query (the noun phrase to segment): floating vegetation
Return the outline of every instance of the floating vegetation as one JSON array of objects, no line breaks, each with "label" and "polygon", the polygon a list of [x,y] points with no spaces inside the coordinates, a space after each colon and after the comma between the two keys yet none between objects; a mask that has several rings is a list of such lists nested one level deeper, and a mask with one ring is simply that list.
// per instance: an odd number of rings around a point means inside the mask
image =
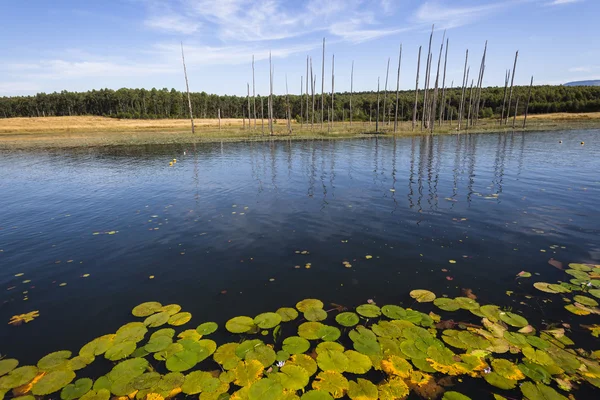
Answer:
[{"label": "floating vegetation", "polygon": [[[403,399],[412,394],[426,399],[463,400],[470,398],[460,392],[461,383],[475,378],[488,385],[494,398],[559,399],[575,398],[572,392],[587,384],[600,389],[600,351],[589,352],[575,346],[563,327],[536,329],[517,311],[480,303],[468,288],[463,291],[464,296],[454,298],[438,297],[431,291],[419,289],[409,293],[413,309],[391,304],[380,306],[370,301],[351,310],[336,305],[328,311],[319,299],[305,299],[292,306],[253,316],[236,316],[225,322],[225,332],[214,322],[205,322],[195,327],[178,328],[190,323],[192,316],[178,305],[165,305],[152,301],[137,305],[131,312],[138,320],[124,325],[114,333],[98,337],[82,347],[76,355],[65,349],[43,356],[35,366],[20,366],[16,359],[0,359],[0,393],[5,397],[33,400],[45,396],[67,400],[134,400],[164,400],[180,395],[197,395],[200,400],[268,400],[285,399],[320,400],[344,398],[367,400],[386,400]],[[571,263],[565,272],[577,282],[552,284],[537,281],[533,286],[544,293],[563,296],[569,303],[564,307],[577,315],[597,314],[600,283],[600,266]],[[101,357],[114,363],[104,376],[82,377],[87,366]],[[218,331],[230,341],[219,345],[206,337]],[[580,325],[597,338],[600,334],[600,325]],[[449,313],[456,313],[464,322],[454,322]]]},{"label": "floating vegetation", "polygon": [[8,324],[15,325],[21,325],[23,322],[28,323],[32,321],[36,318],[39,317],[39,311],[34,311],[27,313],[13,316],[8,323]]}]

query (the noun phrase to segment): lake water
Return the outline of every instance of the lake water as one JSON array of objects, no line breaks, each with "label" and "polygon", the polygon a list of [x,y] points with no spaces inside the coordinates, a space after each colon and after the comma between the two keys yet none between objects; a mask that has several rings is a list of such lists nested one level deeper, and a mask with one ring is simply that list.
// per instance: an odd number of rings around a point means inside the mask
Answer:
[{"label": "lake water", "polygon": [[[129,310],[138,303],[151,300],[179,304],[194,315],[194,322],[215,321],[221,324],[235,315],[255,315],[311,297],[352,307],[372,299],[379,304],[409,304],[408,291],[419,288],[458,297],[462,288],[470,288],[482,302],[530,309],[533,324],[570,318],[560,304],[543,306],[523,296],[537,292],[530,285],[535,280],[558,281],[564,274],[547,263],[551,257],[564,262],[600,263],[600,144],[598,131],[551,132],[328,141],[264,142],[0,152],[0,352],[32,364],[48,352],[60,349],[76,350],[83,344],[132,320]],[[41,313],[35,321],[17,327],[6,325],[11,316],[35,310]],[[522,269],[541,276],[528,280],[514,281]]]}]

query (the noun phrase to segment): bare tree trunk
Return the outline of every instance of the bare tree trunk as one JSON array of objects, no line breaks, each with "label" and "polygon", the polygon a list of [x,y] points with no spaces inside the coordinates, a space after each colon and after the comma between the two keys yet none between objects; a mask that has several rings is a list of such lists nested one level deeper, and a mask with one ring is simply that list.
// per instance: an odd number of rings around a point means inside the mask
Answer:
[{"label": "bare tree trunk", "polygon": [[325,38],[323,38],[322,59],[322,85],[321,114],[321,130],[323,129],[324,117],[324,77],[325,49]]},{"label": "bare tree trunk", "polygon": [[444,66],[443,78],[442,87],[442,96],[440,104],[439,119],[439,125],[441,126],[442,124],[446,102],[445,103],[446,95],[446,85],[445,87],[446,73],[447,61],[448,53],[449,39],[446,39],[445,59]]},{"label": "bare tree trunk", "polygon": [[508,82],[510,78],[510,74],[511,74],[510,70],[507,70],[505,76],[505,84],[503,100],[502,107],[500,122],[500,125],[502,125],[504,120],[504,115],[506,103],[508,87]]},{"label": "bare tree trunk", "polygon": [[311,129],[315,128],[314,127],[315,115],[315,86],[316,76],[313,75],[312,60],[312,56],[310,59],[310,63],[311,83],[312,107]]},{"label": "bare tree trunk", "polygon": [[256,107],[256,103],[255,84],[255,73],[254,58],[254,54],[252,57],[252,68],[253,88],[253,107],[254,125],[254,129],[256,129],[257,116]]},{"label": "bare tree trunk", "polygon": [[431,109],[429,113],[429,120],[431,132],[432,133],[434,132],[436,112],[437,110],[437,100],[439,92],[439,78],[441,63],[442,54],[444,45],[444,41],[446,32],[444,31],[443,37],[438,58],[438,62],[434,90],[433,99]]},{"label": "bare tree trunk", "polygon": [[353,76],[354,64],[354,60],[352,61],[351,74],[351,84],[350,101],[349,105],[350,111],[350,117],[349,115],[350,121],[350,126],[352,126],[352,103],[353,85]]},{"label": "bare tree trunk", "polygon": [[432,41],[434,30],[434,25],[432,25],[432,28],[429,41],[427,63],[426,67],[425,80],[425,88],[424,97],[422,118],[421,129],[425,128],[425,121],[428,120],[428,106],[429,92],[430,76],[432,57],[431,49],[432,45]]},{"label": "bare tree trunk", "polygon": [[533,76],[532,76],[528,94],[528,97],[525,110],[523,125],[523,129],[527,128],[526,127],[526,124],[528,113],[529,104],[531,99],[531,94],[533,83]]},{"label": "bare tree trunk", "polygon": [[514,116],[513,117],[513,127],[512,125],[513,130],[515,129],[516,119],[518,111],[518,108],[520,96],[518,96],[516,100]]},{"label": "bare tree trunk", "polygon": [[[307,54],[306,67],[306,124],[308,127],[309,121],[309,57]],[[311,81],[312,79],[312,73],[311,75]]]},{"label": "bare tree trunk", "polygon": [[507,125],[510,112],[510,107],[512,100],[513,89],[514,79],[516,71],[516,68],[518,56],[518,52],[517,50],[515,57],[514,64],[512,72],[511,82],[509,95],[508,106],[508,111],[506,117],[505,125]]},{"label": "bare tree trunk", "polygon": [[390,58],[388,58],[386,74],[386,78],[384,90],[384,97],[383,108],[384,112],[383,114],[383,118],[382,123],[383,121],[383,126],[385,126],[385,118],[387,107],[386,109],[387,97],[387,89],[389,73]]},{"label": "bare tree trunk", "polygon": [[221,129],[221,111],[219,107],[218,112],[218,128],[220,132]]},{"label": "bare tree trunk", "polygon": [[335,57],[336,56],[332,55],[332,81],[331,100],[331,127],[333,130],[334,116],[334,71]]},{"label": "bare tree trunk", "polygon": [[397,83],[395,111],[394,129],[394,133],[398,132],[397,131],[398,119],[399,94],[399,86],[401,69],[402,49],[402,44],[400,44],[399,57],[397,76]]},{"label": "bare tree trunk", "polygon": [[419,74],[420,68],[421,52],[422,48],[420,45],[418,55],[418,61],[416,79],[415,94],[415,98],[413,114],[412,129],[414,131],[417,119],[417,112],[418,98],[418,94]]},{"label": "bare tree trunk", "polygon": [[272,102],[273,94],[273,71],[272,62],[271,51],[269,54],[270,77],[270,87],[269,102],[268,106],[269,120],[269,125],[270,135],[273,135],[273,106]]},{"label": "bare tree trunk", "polygon": [[248,96],[247,94],[248,112],[248,127],[250,130],[251,126],[251,115],[250,96],[250,92],[249,83],[247,83],[247,90]]},{"label": "bare tree trunk", "polygon": [[301,76],[301,92],[300,101],[301,109],[300,116],[301,128],[303,128],[303,120],[304,122],[303,115],[304,115],[303,110],[303,100],[302,102],[303,96],[303,76]]},{"label": "bare tree trunk", "polygon": [[467,67],[468,59],[468,48],[466,51],[465,63],[464,67],[463,80],[461,98],[459,106],[458,117],[458,130],[460,131],[461,128],[462,118],[464,111],[464,101],[466,86],[468,81],[468,77],[467,73],[468,69]]},{"label": "bare tree trunk", "polygon": [[487,50],[487,40],[486,40],[483,54],[480,66],[480,69],[478,79],[476,98],[475,104],[474,115],[475,126],[479,118],[480,103],[481,95],[483,80],[485,69],[485,62]]},{"label": "bare tree trunk", "polygon": [[376,128],[375,132],[378,133],[379,131],[378,127],[379,125],[379,121],[380,107],[379,109],[380,103],[380,87],[379,76],[378,78],[377,97],[377,107],[376,112],[377,110],[376,121]]},{"label": "bare tree trunk", "polygon": [[264,99],[261,95],[261,121],[262,133],[264,136]]},{"label": "bare tree trunk", "polygon": [[286,75],[286,116],[287,124],[288,134],[291,134],[292,131],[291,126],[291,113],[289,99],[288,85],[287,74]]},{"label": "bare tree trunk", "polygon": [[188,100],[189,112],[191,123],[191,129],[193,134],[195,133],[195,129],[193,116],[191,98],[189,88],[186,65],[185,62],[184,51],[182,42],[181,41],[182,60],[184,71],[184,75],[186,83],[186,87]]},{"label": "bare tree trunk", "polygon": [[469,101],[468,115],[466,124],[467,130],[470,125],[471,116],[471,112],[473,104],[473,88],[474,80],[472,79],[470,90]]}]

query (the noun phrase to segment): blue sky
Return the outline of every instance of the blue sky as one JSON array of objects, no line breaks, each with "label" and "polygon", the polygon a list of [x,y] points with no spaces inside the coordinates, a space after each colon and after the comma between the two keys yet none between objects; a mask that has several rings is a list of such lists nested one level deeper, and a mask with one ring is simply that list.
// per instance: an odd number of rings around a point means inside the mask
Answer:
[{"label": "blue sky", "polygon": [[558,84],[573,80],[600,79],[600,49],[598,45],[600,1],[596,0],[264,0],[0,0],[2,11],[0,15],[0,97],[65,90],[83,91],[105,87],[185,88],[180,55],[180,42],[184,43],[191,90],[222,94],[245,95],[247,82],[252,83],[251,56],[256,56],[256,93],[268,93],[268,53],[273,53],[275,93],[285,93],[286,74],[290,92],[300,93],[300,77],[305,74],[307,54],[313,57],[313,71],[317,76],[317,92],[321,86],[321,40],[326,37],[325,90],[331,90],[331,56],[335,54],[336,91],[350,90],[350,63],[355,62],[354,91],[375,90],[379,75],[384,83],[387,59],[391,57],[389,88],[395,88],[399,44],[403,45],[401,89],[414,89],[418,47],[423,44],[423,64],[431,27],[435,23],[433,52],[435,67],[444,30],[450,41],[447,84],[461,85],[465,50],[469,49],[472,76],[477,74],[485,41],[489,41],[484,86],[503,86],[505,69],[512,68],[515,50],[520,50],[515,83],[527,85],[532,74],[536,83]]}]

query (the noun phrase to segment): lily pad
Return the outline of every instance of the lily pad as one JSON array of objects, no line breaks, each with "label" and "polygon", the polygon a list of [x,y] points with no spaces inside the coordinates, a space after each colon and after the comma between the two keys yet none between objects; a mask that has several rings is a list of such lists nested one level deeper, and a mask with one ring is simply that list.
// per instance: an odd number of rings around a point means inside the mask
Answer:
[{"label": "lily pad", "polygon": [[278,375],[280,381],[284,388],[286,389],[295,391],[304,389],[304,387],[308,384],[309,380],[309,373],[303,368],[298,366],[292,365],[285,365],[279,370],[281,371]]},{"label": "lily pad", "polygon": [[79,398],[91,390],[93,383],[92,379],[86,378],[81,378],[71,384],[69,384],[62,389],[60,396],[62,400],[74,400]]},{"label": "lily pad", "polygon": [[406,310],[403,308],[399,306],[395,305],[386,305],[381,308],[382,313],[387,317],[391,319],[403,319],[406,315]]},{"label": "lily pad", "polygon": [[574,297],[574,301],[575,301],[586,306],[594,307],[598,306],[598,302],[592,298],[580,295],[575,295]]},{"label": "lily pad", "polygon": [[523,363],[518,365],[518,367],[524,375],[536,382],[542,382],[546,384],[550,384],[552,376],[543,366],[531,362],[525,361]]},{"label": "lily pad", "polygon": [[324,306],[323,302],[317,299],[306,299],[301,301],[296,304],[296,308],[301,312],[305,312],[307,309],[312,308],[323,308]]},{"label": "lily pad", "polygon": [[317,359],[317,363],[320,369],[324,371],[334,371],[342,373],[345,372],[349,364],[349,360],[342,352],[334,351],[325,351],[318,354]]},{"label": "lily pad", "polygon": [[166,312],[159,312],[161,313],[154,314],[148,317],[144,320],[144,324],[149,327],[152,328],[158,327],[163,325],[167,323],[169,320],[171,316]]},{"label": "lily pad", "polygon": [[327,392],[332,395],[333,398],[341,398],[349,388],[349,383],[347,379],[341,374],[337,372],[331,371],[325,371],[318,374],[316,378],[312,384],[313,389],[319,390]]},{"label": "lily pad", "polygon": [[172,316],[180,312],[181,308],[182,308],[180,305],[176,304],[172,304],[161,307],[158,311],[160,312],[164,312]]},{"label": "lily pad", "polygon": [[59,351],[51,353],[45,356],[39,360],[37,365],[40,370],[44,371],[48,371],[59,368],[67,364],[68,359],[71,357],[72,353],[66,350],[62,350],[64,351]]},{"label": "lily pad", "polygon": [[311,307],[306,310],[303,314],[304,318],[309,321],[322,321],[326,319],[327,319],[328,315],[326,311],[324,309]]},{"label": "lily pad", "polygon": [[346,372],[354,374],[366,374],[372,367],[372,363],[371,359],[367,356],[356,351],[352,350],[348,350],[343,353],[348,359],[348,365],[346,368]]},{"label": "lily pad", "polygon": [[559,393],[554,389],[549,386],[545,385],[541,383],[536,383],[526,382],[521,385],[521,391],[525,397],[529,400],[567,400],[567,398]]},{"label": "lily pad", "polygon": [[273,328],[278,325],[279,325],[282,319],[280,315],[276,313],[270,312],[260,314],[254,318],[254,324],[258,326],[259,328],[264,329],[269,329]]},{"label": "lily pad", "polygon": [[333,398],[328,392],[317,390],[310,390],[308,391],[302,395],[301,400],[333,400]]},{"label": "lily pad", "polygon": [[110,396],[110,391],[107,389],[100,389],[98,390],[90,390],[79,399],[83,400],[109,400]]},{"label": "lily pad", "polygon": [[381,314],[381,309],[377,306],[373,304],[365,304],[361,305],[356,308],[356,312],[361,315],[368,318],[376,318],[380,316]]},{"label": "lily pad", "polygon": [[420,303],[425,302],[431,302],[435,300],[436,296],[433,292],[427,290],[419,289],[417,290],[413,290],[410,292],[410,296],[418,302]]},{"label": "lily pad", "polygon": [[176,372],[181,372],[186,371],[194,367],[198,362],[199,357],[197,352],[190,350],[183,350],[173,354],[167,358],[166,363],[166,367],[169,371]]},{"label": "lily pad", "polygon": [[471,398],[458,392],[454,391],[449,391],[445,392],[442,398],[442,400],[471,400]]},{"label": "lily pad", "polygon": [[441,309],[445,311],[451,311],[449,312],[455,311],[461,308],[457,301],[453,299],[447,298],[437,298],[433,301],[434,305]]},{"label": "lily pad", "polygon": [[507,324],[511,326],[520,328],[524,327],[528,325],[528,321],[523,317],[517,314],[510,312],[501,312],[500,315],[500,319]]},{"label": "lily pad", "polygon": [[150,339],[148,343],[143,347],[147,352],[152,353],[164,350],[170,346],[173,343],[171,338],[167,336],[158,336]]},{"label": "lily pad", "polygon": [[479,303],[472,299],[467,297],[457,297],[454,299],[460,307],[461,308],[467,310],[475,310],[480,308],[480,307]]},{"label": "lily pad", "polygon": [[284,322],[288,322],[294,320],[298,317],[298,312],[296,309],[287,307],[282,307],[275,312],[281,316],[281,321]]},{"label": "lily pad", "polygon": [[73,371],[67,370],[55,370],[57,371],[52,371],[43,376],[40,380],[35,383],[32,388],[32,393],[37,396],[42,396],[50,394],[59,391],[71,382],[72,382],[76,375]]},{"label": "lily pad", "polygon": [[150,302],[146,302],[139,305],[133,308],[132,314],[137,317],[146,317],[151,315],[157,312],[161,309],[162,305],[157,302],[152,301]]},{"label": "lily pad", "polygon": [[504,377],[494,372],[492,372],[484,375],[484,379],[491,385],[499,388],[505,390],[509,390],[515,388],[518,382],[517,380],[511,380]]},{"label": "lily pad", "polygon": [[238,343],[228,343],[222,345],[218,347],[213,356],[213,359],[218,363],[226,370],[230,370],[236,367],[241,358],[236,355],[235,351],[238,347]]},{"label": "lily pad", "polygon": [[0,377],[0,390],[6,390],[18,387],[26,384],[33,380],[36,376],[38,372],[38,368],[34,366],[24,366],[11,370],[7,375]]},{"label": "lily pad", "polygon": [[292,336],[285,339],[282,346],[283,350],[291,354],[298,354],[305,353],[310,347],[310,343],[307,339],[300,337],[296,336]]},{"label": "lily pad", "polygon": [[348,395],[349,399],[358,400],[377,400],[379,396],[378,390],[377,386],[370,381],[365,379],[358,378],[356,382],[352,381],[349,382]]},{"label": "lily pad", "polygon": [[358,315],[352,312],[344,312],[337,315],[336,316],[336,322],[345,327],[351,327],[357,325],[359,321],[359,319]]},{"label": "lily pad", "polygon": [[274,379],[263,378],[251,386],[248,392],[248,400],[278,400],[283,394],[284,387],[281,383]]},{"label": "lily pad", "polygon": [[220,381],[216,378],[212,376],[209,372],[199,371],[194,371],[187,375],[181,389],[184,394],[190,395],[197,394],[204,391],[213,391],[220,385]]},{"label": "lily pad", "polygon": [[200,324],[196,329],[196,330],[199,334],[204,336],[207,335],[214,333],[218,328],[218,327],[217,323],[213,322],[205,322],[207,323]]},{"label": "lily pad", "polygon": [[106,359],[113,361],[120,360],[129,356],[135,351],[136,347],[136,343],[132,341],[127,341],[113,346],[106,351],[104,355]]},{"label": "lily pad", "polygon": [[254,326],[254,321],[252,318],[245,316],[238,316],[240,317],[235,317],[227,321],[225,326],[228,331],[232,333],[244,333],[254,329],[255,325]]},{"label": "lily pad", "polygon": [[170,316],[168,320],[168,324],[172,326],[179,326],[183,325],[191,320],[192,316],[191,313],[187,312],[181,312]]},{"label": "lily pad", "polygon": [[306,322],[299,325],[298,330],[298,336],[302,337],[309,340],[316,340],[320,338],[318,334],[319,330],[326,325],[319,322]]}]

